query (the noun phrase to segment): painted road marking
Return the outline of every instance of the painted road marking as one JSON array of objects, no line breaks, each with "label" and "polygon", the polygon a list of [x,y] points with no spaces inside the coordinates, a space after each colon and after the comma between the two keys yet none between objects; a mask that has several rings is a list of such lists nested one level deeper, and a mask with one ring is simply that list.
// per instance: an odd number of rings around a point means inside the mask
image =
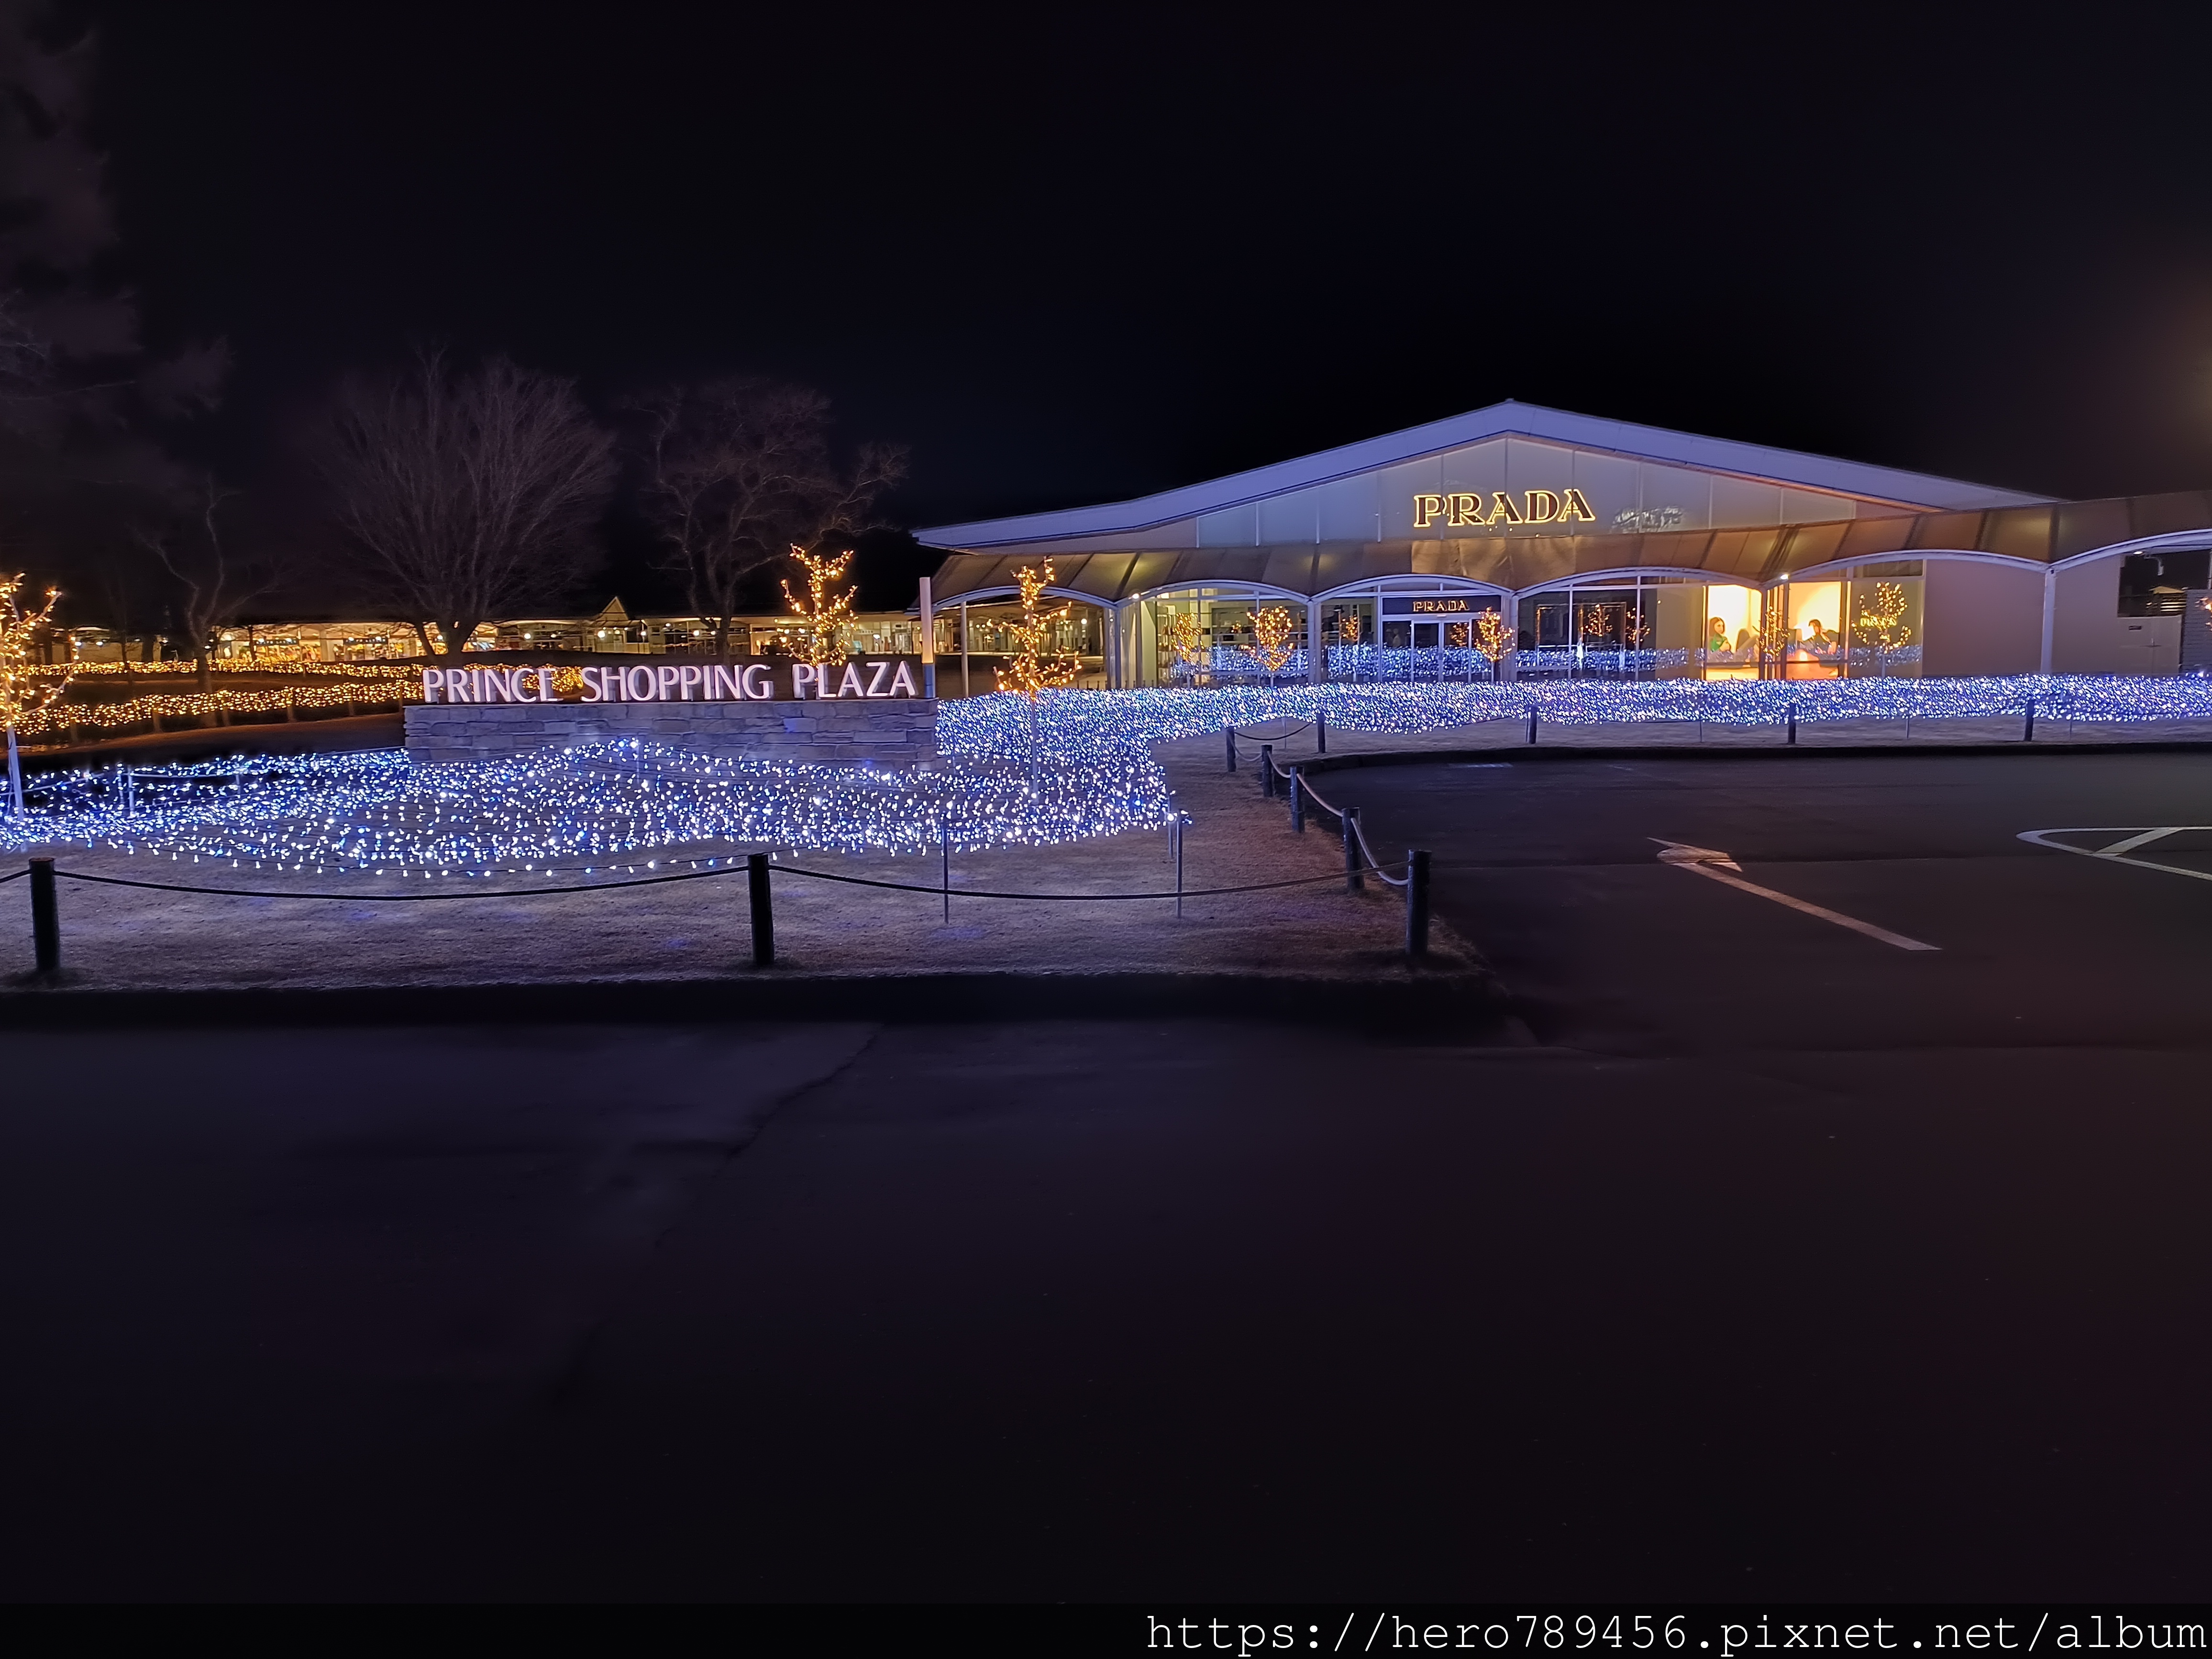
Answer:
[{"label": "painted road marking", "polygon": [[1662,848],[1659,860],[1861,933],[1900,949],[1917,951],[1935,951],[1941,949],[1750,882],[1741,878],[1741,866],[1723,852],[1653,838]]},{"label": "painted road marking", "polygon": [[[2194,831],[2212,832],[2212,826],[2178,825],[2145,829],[2131,826],[2089,826],[2020,832],[2017,838],[2033,844],[2075,854],[2179,875],[2200,880],[2212,881],[2212,872],[2126,856],[2131,850],[2166,836]],[[2079,835],[2118,836],[2123,838],[2100,848],[2078,847],[2050,839],[2053,836]]]}]

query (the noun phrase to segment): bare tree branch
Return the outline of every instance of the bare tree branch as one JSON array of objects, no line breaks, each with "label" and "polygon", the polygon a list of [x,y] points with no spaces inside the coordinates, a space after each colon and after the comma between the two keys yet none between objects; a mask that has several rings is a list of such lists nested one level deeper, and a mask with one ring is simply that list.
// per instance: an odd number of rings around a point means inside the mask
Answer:
[{"label": "bare tree branch", "polygon": [[316,456],[332,495],[334,517],[359,556],[354,575],[369,599],[390,607],[426,639],[434,624],[444,655],[458,656],[479,624],[557,595],[585,569],[592,551],[591,533],[611,494],[614,475],[611,437],[591,421],[571,382],[526,369],[497,356],[471,374],[453,372],[440,351],[426,350],[403,373],[376,381],[349,380],[339,389]]},{"label": "bare tree branch", "polygon": [[629,404],[641,418],[641,500],[665,546],[666,567],[684,579],[689,605],[714,629],[715,655],[728,655],[731,624],[754,574],[787,558],[793,546],[814,552],[827,540],[871,527],[874,501],[905,474],[905,453],[895,446],[864,446],[849,471],[838,470],[829,452],[830,401],[817,392],[751,378],[665,392]]},{"label": "bare tree branch", "polygon": [[236,620],[244,609],[276,585],[276,567],[268,562],[240,566],[230,557],[217,517],[223,503],[239,492],[221,487],[210,475],[203,479],[195,504],[155,526],[134,520],[131,533],[167,569],[176,588],[178,617],[183,632],[191,639],[202,692],[212,690],[212,656],[216,633]]}]

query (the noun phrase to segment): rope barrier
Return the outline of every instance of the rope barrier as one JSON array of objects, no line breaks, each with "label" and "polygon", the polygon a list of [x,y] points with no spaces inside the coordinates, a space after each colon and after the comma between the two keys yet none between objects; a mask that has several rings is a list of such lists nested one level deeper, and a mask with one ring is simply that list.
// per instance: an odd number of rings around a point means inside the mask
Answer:
[{"label": "rope barrier", "polygon": [[1285,732],[1264,736],[1254,732],[1245,732],[1231,725],[1227,729],[1234,734],[1254,741],[1279,742],[1313,727],[1315,721],[1308,720]]},{"label": "rope barrier", "polygon": [[[1215,889],[1122,894],[1017,893],[977,890],[951,889],[953,896],[1062,902],[1170,899],[1241,894],[1342,880],[1341,873],[1333,872],[1328,875]],[[946,890],[940,887],[927,887],[845,876],[780,865],[772,867],[776,873],[936,896]]]},{"label": "rope barrier", "polygon": [[[1401,860],[1398,865],[1385,866],[1376,856],[1364,833],[1364,829],[1356,819],[1351,821],[1352,833],[1365,861],[1365,867],[1391,886],[1404,887],[1412,878],[1395,878],[1387,873],[1387,869],[1399,867],[1408,861]],[[1343,809],[1326,801],[1310,784],[1295,774],[1295,769],[1287,769],[1276,767],[1279,774],[1291,778],[1291,788],[1304,788],[1307,799],[1324,811],[1334,815],[1341,824],[1346,821]]]},{"label": "rope barrier", "polygon": [[526,890],[501,890],[413,894],[337,894],[324,892],[291,892],[157,883],[56,869],[56,875],[80,882],[166,891],[218,896],[356,902],[427,902],[524,897],[598,891],[738,874],[742,866],[733,864],[720,868],[691,871],[631,880]]},{"label": "rope barrier", "polygon": [[[198,895],[351,902],[430,902],[526,897],[600,891],[739,874],[744,866],[732,863],[720,868],[679,872],[633,880],[550,888],[418,894],[337,894],[323,892],[289,892],[151,882],[56,869],[55,875],[79,882]],[[1123,900],[1158,900],[1243,894],[1342,879],[1338,874],[1206,890],[1130,893],[1028,893],[919,885],[847,876],[778,864],[770,866],[772,873],[932,896],[1043,902],[1091,902]],[[27,876],[27,869],[0,878],[0,884]]]}]

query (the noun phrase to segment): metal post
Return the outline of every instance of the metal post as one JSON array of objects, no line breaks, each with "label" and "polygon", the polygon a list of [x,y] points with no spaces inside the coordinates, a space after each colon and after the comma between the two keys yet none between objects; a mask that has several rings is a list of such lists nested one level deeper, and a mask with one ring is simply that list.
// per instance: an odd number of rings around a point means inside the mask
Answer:
[{"label": "metal post", "polygon": [[1538,711],[1535,704],[1530,703],[1528,713],[1527,743],[1530,745],[1534,745],[1537,740]]},{"label": "metal post", "polygon": [[921,577],[918,587],[918,647],[923,666],[924,696],[932,701],[936,698],[936,682],[933,578]]},{"label": "metal post", "polygon": [[969,630],[969,601],[963,597],[959,605],[959,625],[963,696],[971,695]]},{"label": "metal post", "polygon": [[1238,760],[1236,730],[1232,725],[1224,728],[1226,751],[1226,771],[1232,774],[1237,771]]},{"label": "metal post", "polygon": [[1408,957],[1421,958],[1428,952],[1431,852],[1424,849],[1410,849],[1407,886],[1406,947]]},{"label": "metal post", "polygon": [[2034,699],[2027,700],[2023,741],[2031,742],[2034,741],[2035,707]]},{"label": "metal post", "polygon": [[1184,884],[1184,832],[1188,819],[1177,811],[1172,821],[1176,880],[1176,915],[1179,920],[1182,915],[1182,898]]},{"label": "metal post", "polygon": [[1791,746],[1795,746],[1797,741],[1796,713],[1794,703],[1788,706],[1787,714],[1787,744]]},{"label": "metal post", "polygon": [[1291,826],[1293,832],[1302,834],[1304,830],[1302,778],[1298,769],[1293,766],[1288,772]]},{"label": "metal post", "polygon": [[53,859],[47,857],[29,860],[35,970],[43,978],[58,975],[60,963],[57,893]]},{"label": "metal post", "polygon": [[941,885],[943,897],[943,921],[949,925],[950,918],[949,842],[949,831],[940,825]]},{"label": "metal post", "polygon": [[135,817],[135,771],[126,765],[123,769],[125,815],[126,818]]},{"label": "metal post", "polygon": [[1327,735],[1325,710],[1317,705],[1315,718],[1315,726],[1317,753],[1325,755],[1327,751]]},{"label": "metal post", "polygon": [[1358,831],[1358,807],[1348,806],[1341,810],[1341,820],[1347,891],[1359,891],[1364,890]]},{"label": "metal post", "polygon": [[771,884],[769,856],[765,852],[749,854],[747,860],[754,966],[763,968],[774,965],[775,948]]},{"label": "metal post", "polygon": [[1272,755],[1272,744],[1261,744],[1260,750],[1260,762],[1261,775],[1262,794],[1264,798],[1273,798],[1275,793],[1275,777]]}]

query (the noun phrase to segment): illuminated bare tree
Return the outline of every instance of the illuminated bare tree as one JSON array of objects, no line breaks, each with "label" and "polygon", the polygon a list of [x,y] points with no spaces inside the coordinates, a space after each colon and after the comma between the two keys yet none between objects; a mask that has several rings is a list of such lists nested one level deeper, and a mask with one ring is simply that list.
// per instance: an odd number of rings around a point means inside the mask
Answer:
[{"label": "illuminated bare tree", "polygon": [[1295,631],[1295,621],[1289,608],[1279,605],[1259,609],[1254,615],[1252,623],[1255,639],[1255,656],[1267,675],[1271,687],[1295,653],[1291,642]]},{"label": "illuminated bare tree", "polygon": [[341,386],[317,446],[316,461],[331,490],[335,520],[357,557],[351,573],[365,597],[416,627],[428,651],[434,625],[442,655],[458,657],[481,623],[556,598],[589,567],[592,532],[611,493],[615,471],[611,437],[592,422],[571,382],[495,357],[471,374],[454,371],[440,351],[424,350],[403,372],[378,380],[350,380]]},{"label": "illuminated bare tree", "polygon": [[25,611],[17,598],[25,580],[20,573],[11,580],[0,580],[0,715],[6,726],[8,796],[10,810],[20,818],[24,810],[18,739],[18,726],[29,716],[58,701],[66,687],[68,672],[41,672],[36,659],[36,645],[50,627],[58,590],[47,589],[43,605],[35,611]]},{"label": "illuminated bare tree", "polygon": [[830,453],[830,401],[817,392],[750,378],[663,392],[630,404],[641,419],[642,501],[665,546],[666,567],[684,579],[689,605],[713,630],[714,655],[727,656],[731,625],[755,576],[792,554],[826,555],[833,544],[875,526],[875,501],[907,474],[906,451],[897,445],[862,445],[849,468],[838,467]]}]

